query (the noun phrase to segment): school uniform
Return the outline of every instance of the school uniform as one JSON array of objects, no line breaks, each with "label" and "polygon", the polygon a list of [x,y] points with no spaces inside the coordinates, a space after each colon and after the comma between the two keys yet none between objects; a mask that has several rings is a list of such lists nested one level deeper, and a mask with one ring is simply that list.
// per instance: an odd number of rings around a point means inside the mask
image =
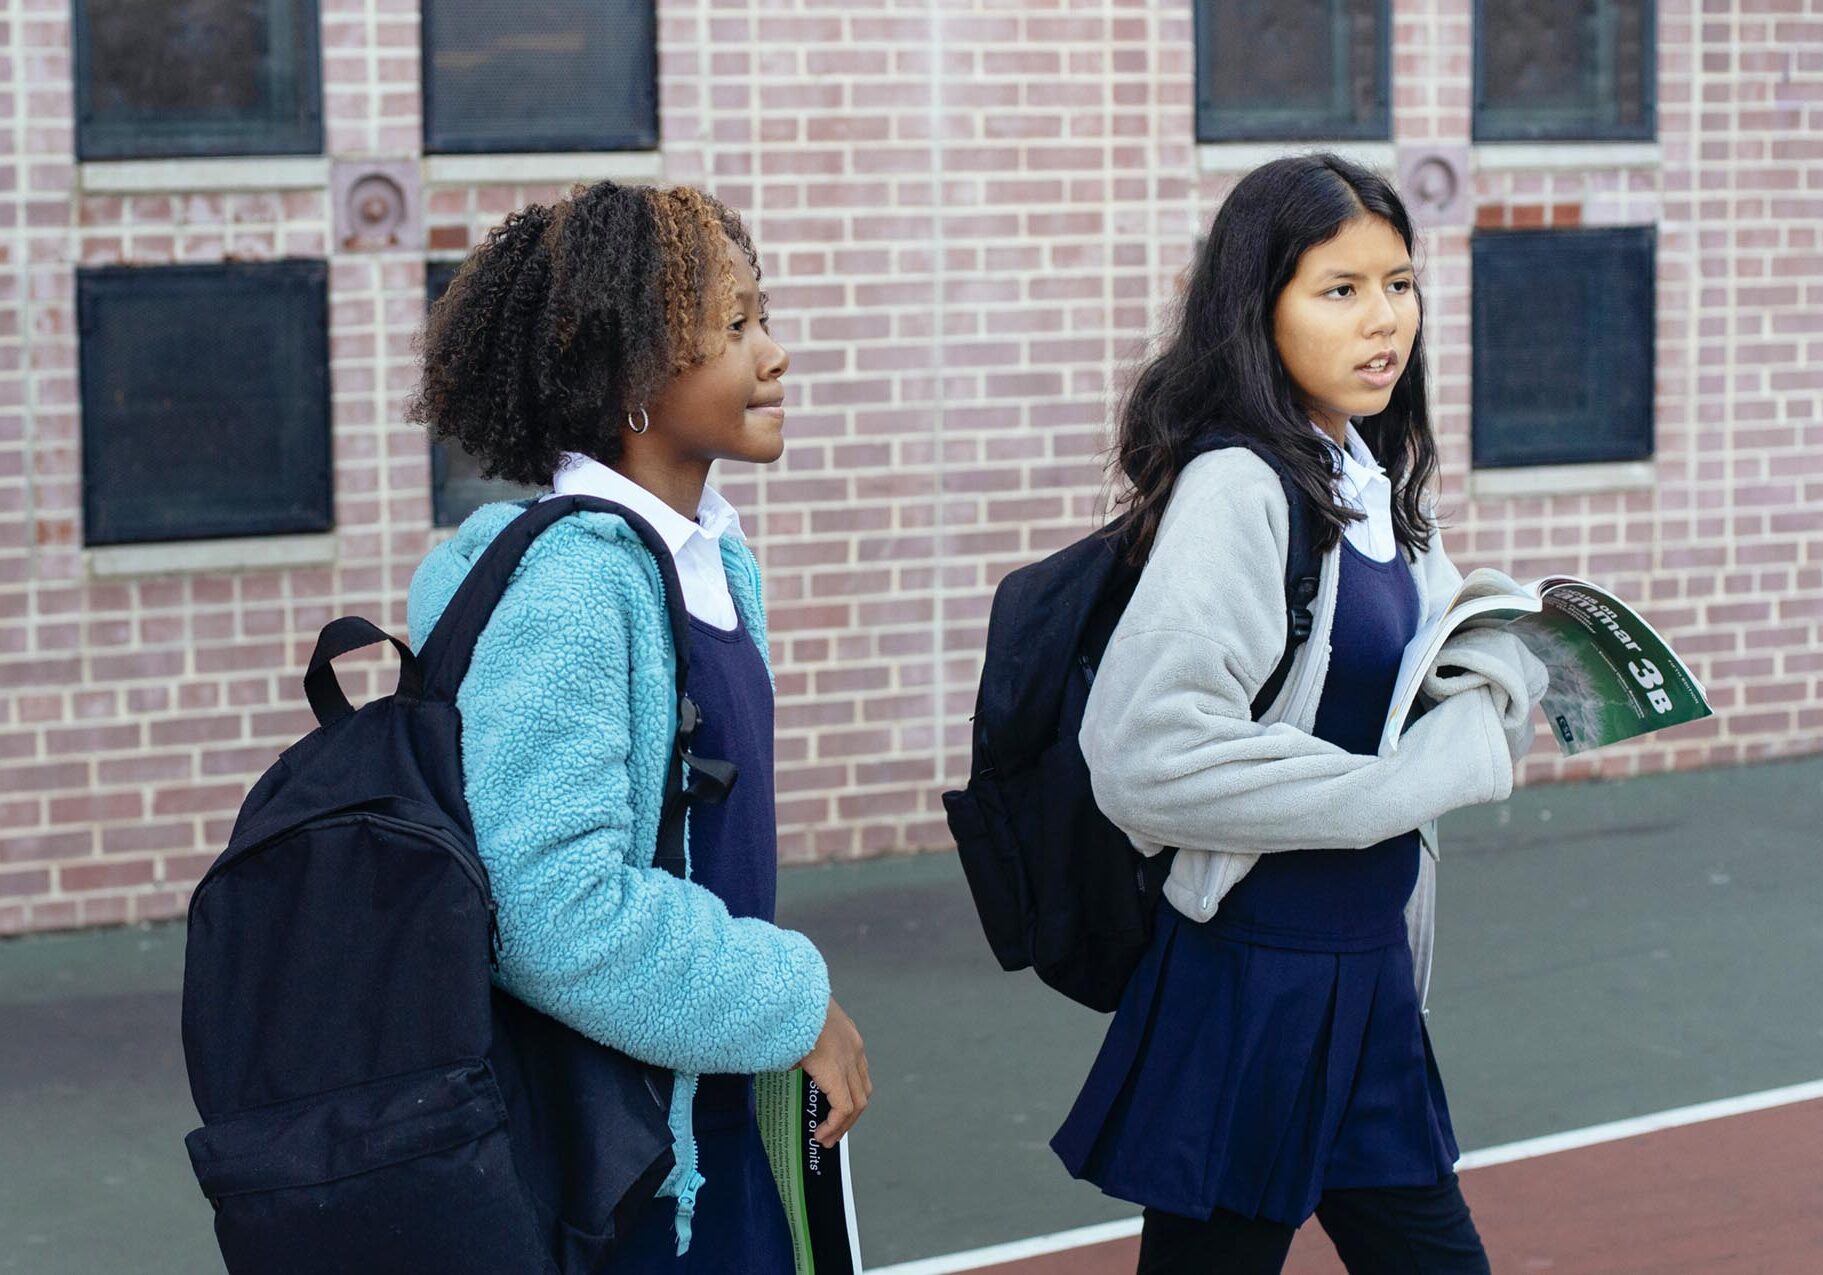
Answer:
[{"label": "school uniform", "polygon": [[[687,692],[702,716],[691,748],[697,755],[731,761],[740,775],[726,802],[692,809],[689,818],[690,879],[718,895],[732,916],[774,921],[778,871],[773,763],[774,698],[767,665],[728,588],[718,540],[742,535],[737,513],[715,489],[706,486],[694,520],[689,520],[623,475],[587,458],[570,457],[555,477],[553,496],[578,492],[620,502],[650,522],[671,549],[690,620],[691,645]],[[749,1272],[753,1275],[791,1275],[794,1265],[786,1217],[756,1124],[752,1074],[719,1074],[698,1078],[692,1119],[702,1184],[696,1195],[692,1245],[678,1256],[671,1220],[662,1209],[648,1210],[622,1242],[611,1268],[613,1275]]]},{"label": "school uniform", "polygon": [[[793,1262],[786,1222],[754,1119],[752,1074],[790,1067],[808,1053],[823,1025],[829,993],[827,967],[806,938],[774,926],[777,863],[773,776],[773,698],[758,573],[731,505],[707,487],[695,519],[686,518],[625,477],[584,457],[570,456],[556,476],[554,495],[581,492],[621,503],[650,523],[672,553],[690,622],[689,694],[703,714],[693,751],[734,762],[741,774],[725,803],[692,809],[686,828],[687,881],[652,867],[675,707],[670,637],[656,564],[622,518],[587,512],[563,520],[534,545],[481,640],[461,694],[469,804],[502,914],[501,985],[514,995],[599,1041],[675,1072],[671,1121],[678,1163],[653,1204],[619,1238],[602,1275],[789,1274]],[[411,589],[411,631],[427,634],[473,560],[525,504],[486,506],[421,567]]]},{"label": "school uniform", "polygon": [[[1071,1173],[1148,1209],[1140,1269],[1146,1271],[1279,1270],[1296,1228],[1314,1213],[1330,1228],[1353,1271],[1484,1272],[1487,1267],[1452,1171],[1459,1152],[1422,1016],[1421,983],[1408,914],[1427,858],[1417,826],[1425,812],[1412,808],[1407,826],[1365,842],[1355,830],[1336,827],[1337,838],[1258,855],[1194,917],[1167,901],[1079,1097],[1052,1145]],[[1350,526],[1326,564],[1325,668],[1305,732],[1324,756],[1374,757],[1403,652],[1426,616],[1419,576],[1395,548],[1390,483],[1353,427],[1337,457],[1337,496],[1368,516]]]}]

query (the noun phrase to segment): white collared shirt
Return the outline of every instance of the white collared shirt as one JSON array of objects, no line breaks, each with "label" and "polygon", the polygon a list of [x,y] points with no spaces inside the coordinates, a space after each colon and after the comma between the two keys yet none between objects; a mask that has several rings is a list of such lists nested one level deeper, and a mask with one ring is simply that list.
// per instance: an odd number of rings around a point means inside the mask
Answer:
[{"label": "white collared shirt", "polygon": [[724,534],[744,540],[737,511],[713,488],[705,485],[694,522],[633,480],[587,456],[566,452],[553,480],[554,491],[541,499],[570,494],[590,495],[622,504],[650,523],[671,552],[678,574],[686,610],[695,618],[723,630],[735,629],[738,618],[722,559],[720,541]]},{"label": "white collared shirt", "polygon": [[[1346,528],[1345,537],[1361,554],[1377,562],[1388,562],[1398,553],[1391,510],[1392,488],[1390,480],[1351,420],[1346,433],[1346,448],[1333,449],[1338,461],[1336,488],[1339,503],[1366,514],[1365,520],[1352,522]],[[1329,434],[1313,424],[1327,438]]]}]

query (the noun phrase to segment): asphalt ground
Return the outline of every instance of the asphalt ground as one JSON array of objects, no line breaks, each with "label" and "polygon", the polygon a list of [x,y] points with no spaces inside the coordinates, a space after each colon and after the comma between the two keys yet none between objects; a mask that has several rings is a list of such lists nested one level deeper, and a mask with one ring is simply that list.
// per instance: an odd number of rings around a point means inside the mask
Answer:
[{"label": "asphalt ground", "polygon": [[[1445,820],[1438,947],[1429,1023],[1464,1151],[1823,1078],[1823,756],[1752,767],[1537,789]],[[992,963],[950,854],[786,870],[781,880],[781,922],[807,931],[829,955],[837,994],[866,1036],[877,1093],[850,1141],[864,1256],[870,1269],[1118,1219],[1136,1211],[1066,1177],[1046,1147],[1098,1045],[1107,1021]],[[222,1270],[180,1140],[193,1123],[177,1031],[183,930],[170,926],[0,942],[0,1272],[189,1274]],[[1494,1247],[1509,1202],[1533,1244],[1496,1270],[1823,1271],[1823,1235],[1779,1223],[1823,1200],[1823,1117],[1807,1106],[1753,1117],[1746,1149],[1702,1151],[1721,1123],[1465,1173],[1465,1186]],[[1625,1266],[1611,1256],[1696,1222],[1749,1255],[1733,1266],[1696,1247],[1691,1265]],[[1675,1158],[1654,1140],[1676,1138],[1701,1164],[1758,1165],[1773,1177],[1756,1190],[1724,1189],[1692,1170],[1677,1190],[1652,1188]],[[1325,1261],[1315,1228],[1298,1240],[1298,1263]],[[1752,1235],[1787,1248],[1753,1256]],[[1131,1269],[1116,1244],[1114,1263],[1082,1270]],[[1626,1205],[1603,1215],[1603,1189]],[[1646,1148],[1626,1168],[1624,1148]]]}]

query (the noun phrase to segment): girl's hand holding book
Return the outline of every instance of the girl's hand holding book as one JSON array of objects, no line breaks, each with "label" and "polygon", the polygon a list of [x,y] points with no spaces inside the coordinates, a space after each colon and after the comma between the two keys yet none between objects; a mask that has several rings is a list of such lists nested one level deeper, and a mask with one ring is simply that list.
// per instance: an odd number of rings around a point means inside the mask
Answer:
[{"label": "girl's hand holding book", "polygon": [[831,996],[824,1028],[811,1052],[798,1064],[830,1100],[830,1116],[813,1135],[822,1146],[833,1147],[852,1126],[866,1107],[872,1091],[872,1086],[862,1040],[852,1020]]},{"label": "girl's hand holding book", "polygon": [[1461,630],[1447,641],[1435,665],[1422,681],[1422,696],[1434,703],[1482,685],[1489,690],[1515,763],[1529,751],[1534,736],[1533,710],[1548,689],[1549,671],[1516,635],[1504,630],[1482,628]]}]

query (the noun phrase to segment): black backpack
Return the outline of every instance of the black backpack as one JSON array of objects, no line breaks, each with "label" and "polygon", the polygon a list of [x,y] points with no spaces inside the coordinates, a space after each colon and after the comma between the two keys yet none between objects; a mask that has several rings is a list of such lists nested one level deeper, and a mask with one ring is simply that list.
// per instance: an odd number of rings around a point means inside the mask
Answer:
[{"label": "black backpack", "polygon": [[[1142,856],[1096,806],[1078,738],[1089,690],[1104,651],[1142,572],[1127,560],[1130,520],[1125,517],[1036,563],[1011,572],[995,590],[975,714],[971,771],[966,788],[943,794],[949,826],[989,944],[1004,970],[1033,967],[1043,982],[1092,1009],[1112,1011],[1151,937],[1153,918],[1172,855]],[[1309,634],[1319,571],[1305,498],[1277,457],[1261,448],[1251,448],[1277,472],[1292,510],[1286,581],[1288,628],[1285,653],[1251,707],[1256,719],[1278,696],[1297,648]],[[1198,451],[1247,442],[1218,435],[1205,438]]]},{"label": "black backpack", "polygon": [[[189,909],[182,1029],[191,1089],[204,1124],[185,1139],[200,1186],[215,1208],[215,1233],[231,1275],[580,1273],[597,1271],[674,1164],[668,1123],[671,1075],[599,1045],[492,987],[496,913],[465,802],[456,698],[476,641],[535,536],[577,508],[618,514],[636,530],[660,566],[672,626],[680,707],[657,862],[681,877],[685,806],[725,796],[734,768],[688,755],[696,714],[685,695],[689,632],[674,564],[654,530],[629,510],[595,498],[568,496],[534,505],[502,531],[473,566],[418,655],[364,619],[346,616],[324,627],[304,680],[319,727],[286,751],[248,793],[226,849],[196,887]],[[390,640],[403,662],[396,693],[352,710],[330,664],[342,653]]]}]

